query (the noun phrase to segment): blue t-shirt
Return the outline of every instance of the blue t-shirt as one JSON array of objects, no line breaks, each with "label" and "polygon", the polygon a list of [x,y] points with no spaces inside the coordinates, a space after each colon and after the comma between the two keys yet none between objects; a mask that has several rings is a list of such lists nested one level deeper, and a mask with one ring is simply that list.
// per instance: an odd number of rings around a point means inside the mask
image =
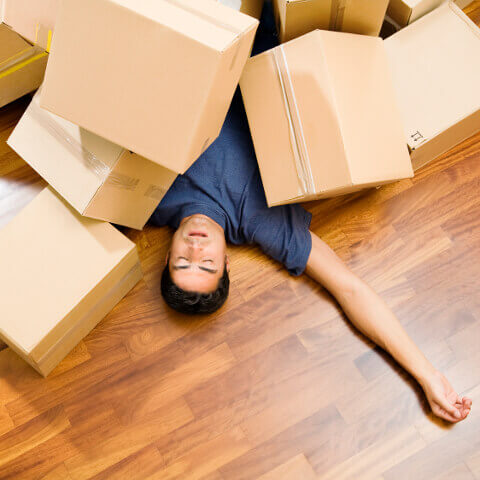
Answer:
[{"label": "blue t-shirt", "polygon": [[[283,264],[292,275],[300,275],[305,269],[311,249],[311,240],[309,229],[312,215],[299,205],[287,205],[268,208],[240,92],[238,88],[219,136],[212,144],[183,175],[179,175],[151,217],[151,223],[158,225],[169,225],[177,229],[183,218],[196,214],[203,214],[214,220],[224,229],[227,241],[233,244],[258,244],[265,253]],[[275,46],[276,42],[271,14],[266,8],[263,16],[269,15],[267,19],[263,18],[256,40],[254,51],[259,52]]]}]

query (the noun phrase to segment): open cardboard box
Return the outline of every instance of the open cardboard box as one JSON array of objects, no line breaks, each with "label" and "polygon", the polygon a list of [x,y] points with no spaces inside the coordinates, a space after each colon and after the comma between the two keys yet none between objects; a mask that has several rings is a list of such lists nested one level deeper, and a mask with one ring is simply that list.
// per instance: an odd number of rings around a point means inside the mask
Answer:
[{"label": "open cardboard box", "polygon": [[6,143],[14,150],[81,214],[90,217],[141,230],[176,178],[176,173],[129,151],[41,108],[39,104],[40,88]]},{"label": "open cardboard box", "polygon": [[0,107],[5,105],[38,88],[44,77],[57,8],[59,0],[0,0]]},{"label": "open cardboard box", "polygon": [[259,21],[213,0],[159,0],[147,2],[134,2],[127,0],[63,0],[59,11],[41,99],[42,107],[108,140],[178,173],[183,173],[218,136],[246,61],[250,54]]},{"label": "open cardboard box", "polygon": [[458,6],[459,2],[447,2],[415,22],[386,39],[384,43],[393,76],[393,80],[404,127],[405,137],[411,152],[414,171],[480,130],[480,30]]},{"label": "open cardboard box", "polygon": [[0,255],[0,289],[2,293],[2,312],[0,316],[0,338],[44,376],[48,375],[63,358],[69,353],[128,292],[142,277],[136,246],[110,224],[81,216],[47,187],[8,224],[0,230],[0,251],[9,253]]},{"label": "open cardboard box", "polygon": [[273,4],[279,38],[282,43],[317,29],[340,31],[367,35],[378,36],[385,16],[389,0],[272,0]]},{"label": "open cardboard box", "polygon": [[254,57],[247,62],[240,84],[267,200],[269,206],[311,200],[343,194],[413,176],[411,165],[383,41],[377,37],[327,31],[316,30]]}]

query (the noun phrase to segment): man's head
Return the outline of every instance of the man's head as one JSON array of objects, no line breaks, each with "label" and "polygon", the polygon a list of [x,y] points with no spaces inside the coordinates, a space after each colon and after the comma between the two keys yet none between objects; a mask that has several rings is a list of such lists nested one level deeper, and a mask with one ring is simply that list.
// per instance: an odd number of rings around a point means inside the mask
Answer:
[{"label": "man's head", "polygon": [[229,268],[224,231],[222,227],[208,217],[197,214],[183,219],[172,239],[171,247],[167,255],[166,265],[162,275],[161,289],[163,297],[170,306],[176,310],[185,313],[212,313],[222,306],[228,296],[229,286],[229,279],[228,274]]}]

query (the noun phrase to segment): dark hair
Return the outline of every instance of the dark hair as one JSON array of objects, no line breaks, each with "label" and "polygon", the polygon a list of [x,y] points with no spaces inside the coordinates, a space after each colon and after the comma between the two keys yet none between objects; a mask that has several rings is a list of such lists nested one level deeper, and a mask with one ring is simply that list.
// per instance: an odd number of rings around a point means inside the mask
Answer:
[{"label": "dark hair", "polygon": [[203,293],[186,291],[178,287],[173,281],[170,274],[168,261],[162,273],[161,284],[161,289],[162,295],[168,305],[175,310],[182,313],[191,314],[207,314],[212,313],[219,309],[225,302],[228,296],[229,290],[229,277],[226,265],[222,276],[215,290],[209,293]]}]

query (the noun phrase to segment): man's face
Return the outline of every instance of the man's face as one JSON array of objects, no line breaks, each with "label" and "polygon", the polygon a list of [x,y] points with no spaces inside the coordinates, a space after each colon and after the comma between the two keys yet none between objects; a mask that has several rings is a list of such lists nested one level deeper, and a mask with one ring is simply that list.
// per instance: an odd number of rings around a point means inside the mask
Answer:
[{"label": "man's face", "polygon": [[227,264],[228,271],[228,260],[226,256],[226,245],[224,231],[218,224],[206,216],[197,214],[183,220],[174,235],[169,253],[169,268],[171,277],[174,283],[183,290],[204,293],[208,293],[215,290]]}]

